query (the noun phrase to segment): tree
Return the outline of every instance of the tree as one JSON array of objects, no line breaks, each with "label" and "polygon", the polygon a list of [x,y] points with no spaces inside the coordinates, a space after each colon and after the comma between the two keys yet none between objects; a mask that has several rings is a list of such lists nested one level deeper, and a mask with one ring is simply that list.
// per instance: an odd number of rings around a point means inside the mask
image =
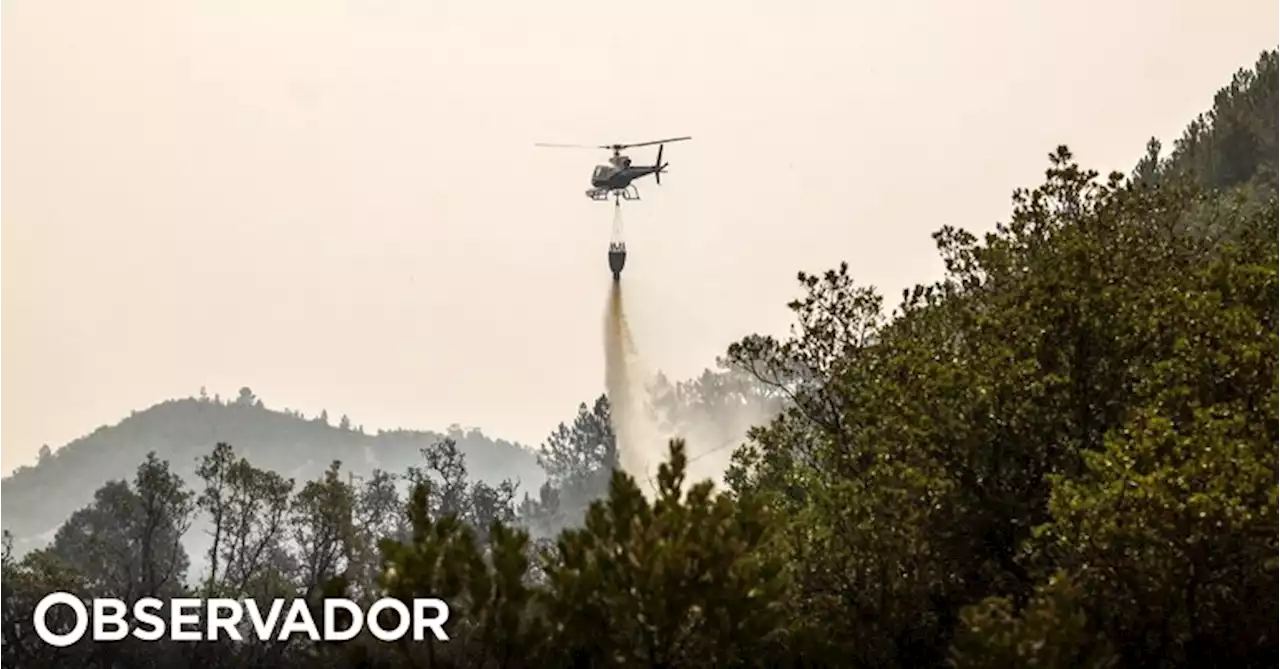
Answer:
[{"label": "tree", "polygon": [[253,406],[257,398],[249,387],[242,387],[239,391],[238,395],[235,401],[235,405],[246,406]]},{"label": "tree", "polygon": [[140,519],[136,543],[141,564],[141,597],[156,597],[166,590],[180,589],[189,564],[181,540],[190,526],[194,509],[193,495],[179,475],[171,471],[169,463],[158,459],[152,451],[137,471],[134,486]]},{"label": "tree", "polygon": [[226,497],[229,493],[230,470],[233,463],[233,453],[229,444],[219,442],[212,453],[203,457],[195,473],[206,483],[204,489],[197,498],[197,507],[210,516],[212,527],[209,533],[213,541],[208,553],[209,567],[209,574],[206,581],[206,591],[212,594],[219,572],[219,564],[227,521],[227,504]]},{"label": "tree", "polygon": [[205,581],[207,590],[225,596],[251,595],[268,599],[278,588],[271,583],[278,582],[287,565],[280,562],[294,482],[275,473],[255,468],[245,459],[236,457],[230,444],[219,443],[211,454],[203,458],[196,474],[204,481],[204,489],[198,499],[199,506],[210,517],[212,541],[209,551],[209,573]]},{"label": "tree", "polygon": [[544,599],[548,617],[558,622],[551,647],[556,666],[611,664],[678,667],[727,666],[751,662],[753,650],[763,649],[784,623],[780,614],[787,582],[780,557],[763,549],[770,541],[770,523],[766,509],[753,503],[735,504],[727,497],[714,495],[711,482],[698,483],[684,495],[685,447],[681,440],[670,443],[671,460],[660,467],[658,498],[650,505],[630,475],[614,472],[608,499],[592,503],[584,528],[566,530],[557,542],[555,557],[544,562],[549,586]]},{"label": "tree", "polygon": [[1147,142],[1146,153],[1135,168],[1132,177],[1134,181],[1145,184],[1155,184],[1160,177],[1162,144],[1157,138],[1153,137]]},{"label": "tree", "polygon": [[181,589],[189,561],[180,540],[190,524],[192,510],[191,495],[179,477],[170,471],[168,462],[158,460],[152,452],[138,469],[133,488],[123,481],[110,482],[97,491],[94,504],[75,513],[57,532],[49,553],[85,578],[87,591],[103,597],[116,597],[132,602],[143,597],[170,596]]},{"label": "tree", "polygon": [[610,404],[607,396],[601,394],[589,408],[586,403],[580,404],[577,415],[571,426],[561,423],[548,437],[541,449],[539,461],[554,484],[563,487],[598,476],[602,471],[608,476],[617,466],[617,446],[611,423]]},{"label": "tree", "polygon": [[412,488],[422,486],[429,491],[430,513],[436,518],[453,517],[468,526],[482,544],[487,544],[489,530],[494,522],[511,523],[516,519],[515,500],[518,486],[507,479],[495,486],[479,481],[470,481],[464,454],[453,437],[445,437],[431,446],[421,450],[425,463],[424,467],[413,466],[407,470],[405,476]]},{"label": "tree", "polygon": [[352,577],[349,585],[360,594],[367,594],[368,586],[375,583],[382,570],[379,542],[385,538],[404,540],[409,535],[409,524],[405,509],[405,503],[397,489],[397,476],[376,469],[356,492],[354,512],[355,518],[352,557]]},{"label": "tree", "polygon": [[[589,408],[586,403],[580,404],[577,415],[571,425],[560,423],[541,446],[537,459],[548,475],[548,484],[555,489],[555,509],[539,509],[536,501],[526,497],[526,512],[539,518],[533,523],[547,525],[552,514],[567,522],[574,523],[579,521],[590,502],[606,494],[611,474],[618,466],[617,440],[612,427],[609,399],[601,394]],[[562,525],[550,523],[549,528],[558,529]]]},{"label": "tree", "polygon": [[307,598],[312,596],[329,580],[346,569],[354,547],[355,533],[353,522],[355,499],[351,486],[340,475],[341,463],[335,460],[322,478],[308,482],[299,492],[292,502],[291,515],[292,537],[298,547],[298,561],[302,571],[300,587]]}]

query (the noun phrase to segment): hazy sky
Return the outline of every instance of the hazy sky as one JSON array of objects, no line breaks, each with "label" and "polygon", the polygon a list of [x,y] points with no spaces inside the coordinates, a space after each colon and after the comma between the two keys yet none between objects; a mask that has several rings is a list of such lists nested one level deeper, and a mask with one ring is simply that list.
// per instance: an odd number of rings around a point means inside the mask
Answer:
[{"label": "hazy sky", "polygon": [[1013,187],[1038,184],[1053,146],[1067,142],[1090,167],[1129,170],[1153,133],[1170,142],[1235,71],[1278,42],[1276,1],[984,2],[535,2],[462,0],[88,1],[6,0],[3,5],[3,378],[3,472],[31,461],[42,442],[55,447],[166,398],[253,388],[269,406],[349,415],[367,428],[477,426],[496,436],[534,442],[603,389],[602,318],[609,278],[605,255],[613,206],[584,198],[592,166],[606,153],[533,148],[535,142],[608,143],[690,134],[695,140],[666,147],[671,167],[662,187],[641,183],[644,201],[623,209],[630,255],[624,277],[635,337],[647,361],[677,377],[695,374],[742,334],[785,331],[797,269],[821,270],[847,259],[859,280],[882,287],[894,303],[903,286],[936,278],[941,268],[928,233],[947,223],[984,231],[1007,216]]}]

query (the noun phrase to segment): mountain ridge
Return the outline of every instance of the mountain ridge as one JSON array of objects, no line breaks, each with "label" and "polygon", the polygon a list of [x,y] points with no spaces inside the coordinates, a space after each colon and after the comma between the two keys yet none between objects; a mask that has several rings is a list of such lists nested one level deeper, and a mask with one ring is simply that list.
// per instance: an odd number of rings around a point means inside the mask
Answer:
[{"label": "mountain ridge", "polygon": [[295,411],[266,408],[246,387],[237,399],[226,402],[208,397],[167,399],[132,414],[113,425],[104,425],[54,450],[42,448],[37,465],[22,465],[0,480],[0,500],[10,508],[1,523],[22,544],[58,528],[72,512],[92,502],[94,491],[110,480],[131,480],[139,463],[149,451],[170,462],[175,472],[194,485],[197,460],[211,451],[217,442],[227,442],[255,464],[301,481],[319,477],[333,460],[342,461],[344,470],[360,477],[378,469],[400,473],[409,465],[421,463],[420,450],[449,437],[456,441],[476,479],[495,484],[506,478],[519,483],[521,491],[536,491],[545,479],[533,447],[487,436],[480,430],[454,426],[443,432],[413,429],[379,430],[370,434],[342,419],[338,425],[331,425],[326,414],[310,419]]}]

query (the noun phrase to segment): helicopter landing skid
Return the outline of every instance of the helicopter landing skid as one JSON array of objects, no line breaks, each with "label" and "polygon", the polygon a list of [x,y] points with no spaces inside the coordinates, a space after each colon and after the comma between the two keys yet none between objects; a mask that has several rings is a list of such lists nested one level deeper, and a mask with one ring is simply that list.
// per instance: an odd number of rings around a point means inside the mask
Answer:
[{"label": "helicopter landing skid", "polygon": [[588,190],[584,193],[593,201],[606,201],[612,196],[615,200],[638,201],[641,199],[638,190],[633,184],[627,187],[620,189],[611,189],[599,188]]}]

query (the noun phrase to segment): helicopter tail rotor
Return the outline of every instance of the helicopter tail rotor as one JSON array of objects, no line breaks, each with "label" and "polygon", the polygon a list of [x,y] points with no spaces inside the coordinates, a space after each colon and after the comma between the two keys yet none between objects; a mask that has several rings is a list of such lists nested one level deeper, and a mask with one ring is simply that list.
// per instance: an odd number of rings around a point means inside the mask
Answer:
[{"label": "helicopter tail rotor", "polygon": [[667,164],[662,162],[662,157],[664,145],[659,145],[657,157],[655,162],[656,168],[654,173],[656,184],[660,186],[661,184],[661,175],[665,170]]}]

